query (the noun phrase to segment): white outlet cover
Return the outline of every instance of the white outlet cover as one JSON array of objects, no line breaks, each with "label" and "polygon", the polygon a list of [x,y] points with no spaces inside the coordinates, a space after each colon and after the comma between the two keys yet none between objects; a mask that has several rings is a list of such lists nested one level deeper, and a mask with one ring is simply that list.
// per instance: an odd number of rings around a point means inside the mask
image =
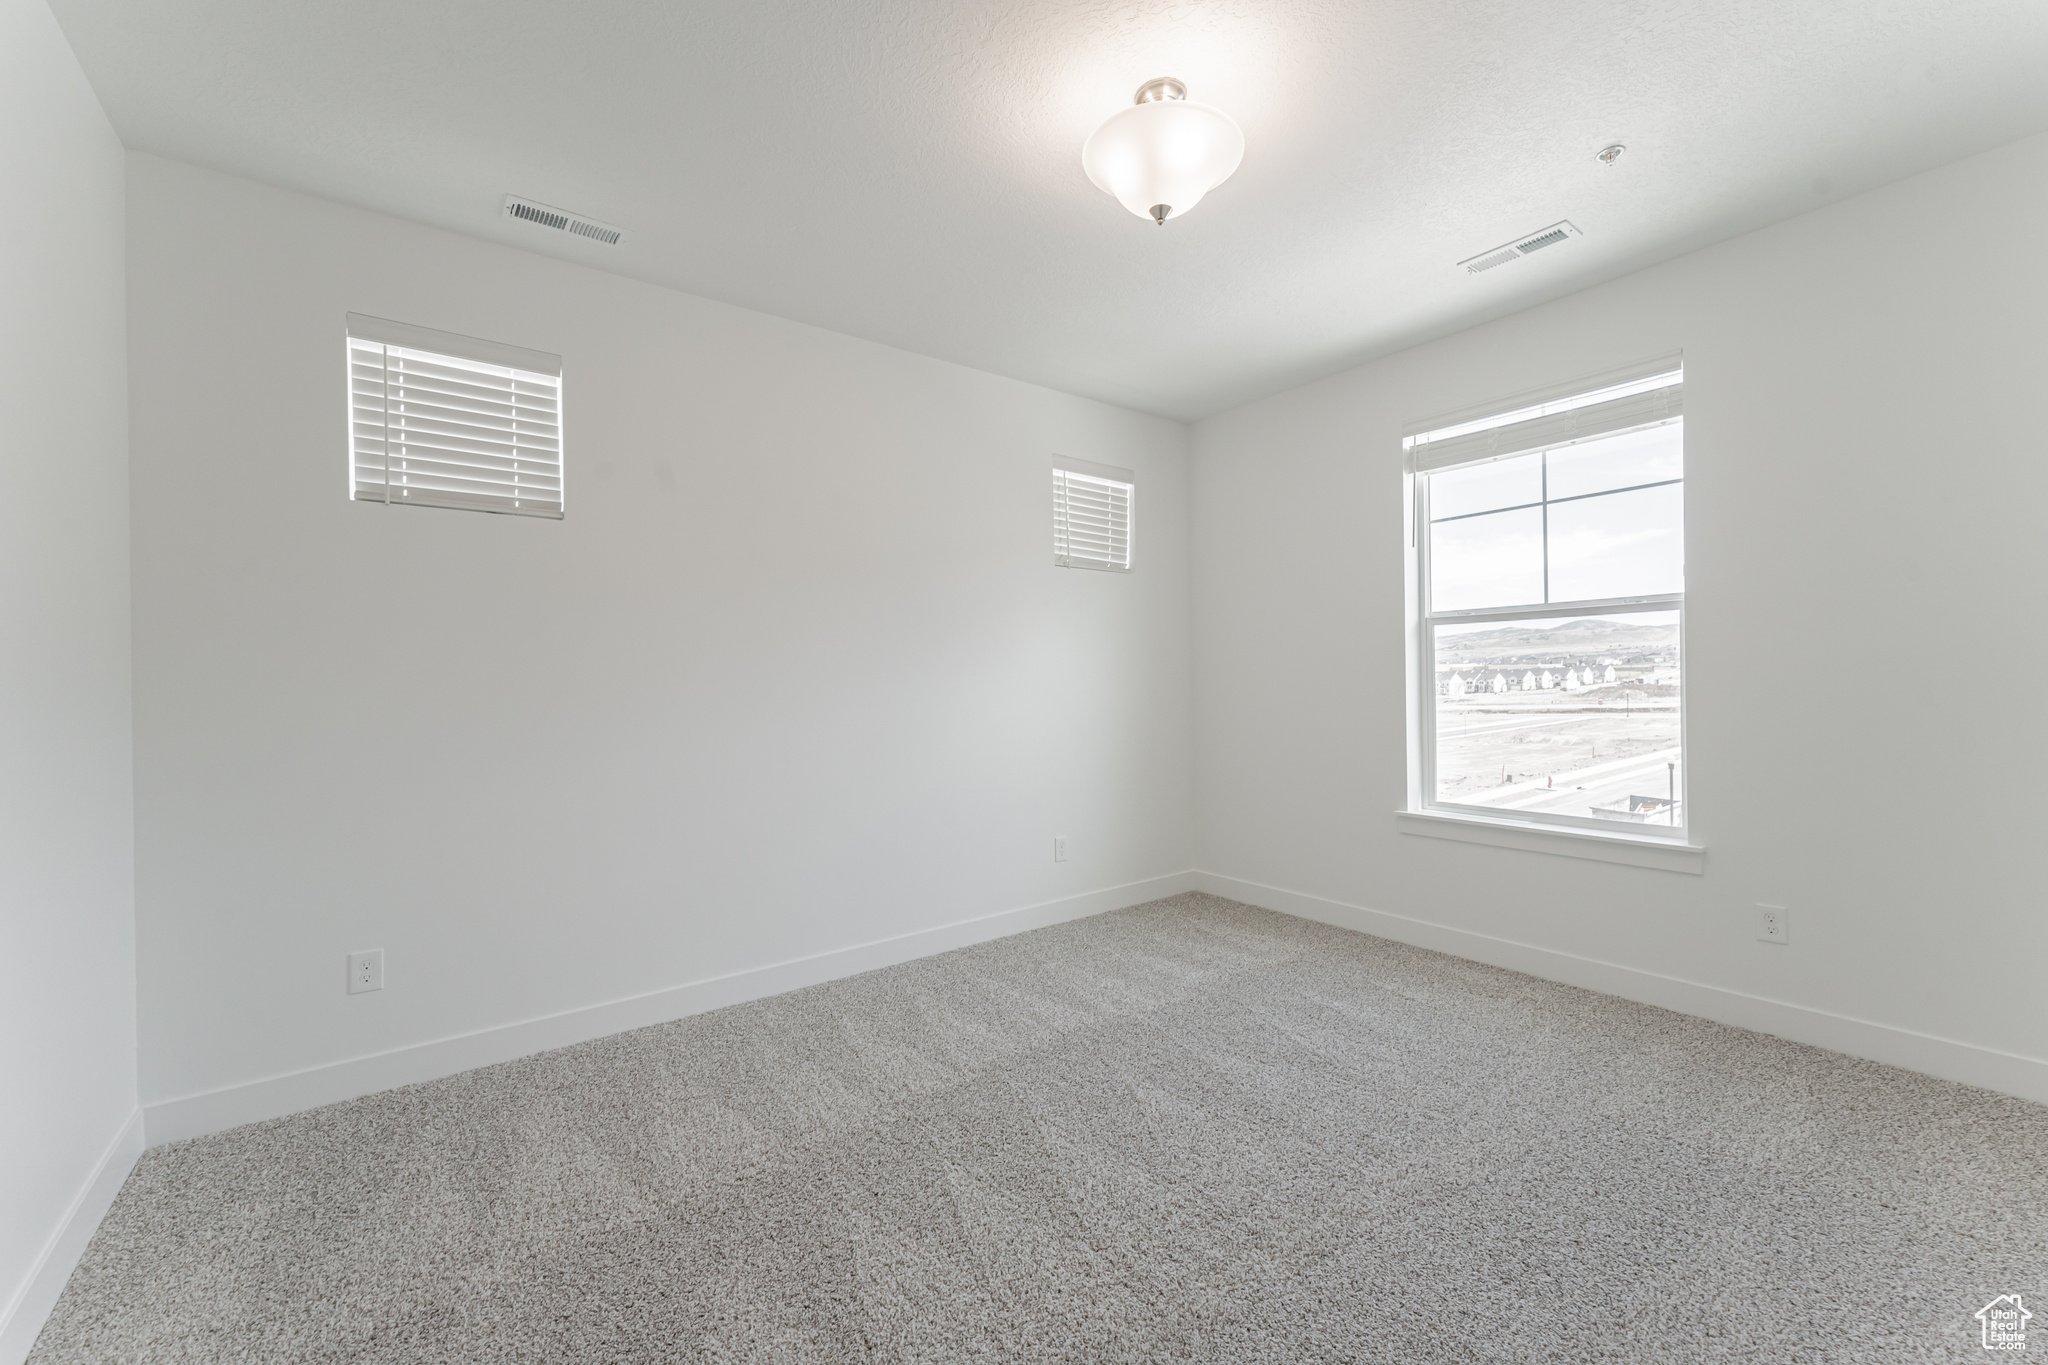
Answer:
[{"label": "white outlet cover", "polygon": [[1053,839],[1053,858],[1055,862],[1063,862],[1068,860],[1068,836],[1056,835]]},{"label": "white outlet cover", "polygon": [[1789,911],[1783,906],[1756,903],[1758,929],[1757,936],[1760,941],[1784,945],[1789,944]]},{"label": "white outlet cover", "polygon": [[347,954],[348,968],[347,991],[351,994],[379,991],[384,987],[384,963],[382,950],[369,950]]}]

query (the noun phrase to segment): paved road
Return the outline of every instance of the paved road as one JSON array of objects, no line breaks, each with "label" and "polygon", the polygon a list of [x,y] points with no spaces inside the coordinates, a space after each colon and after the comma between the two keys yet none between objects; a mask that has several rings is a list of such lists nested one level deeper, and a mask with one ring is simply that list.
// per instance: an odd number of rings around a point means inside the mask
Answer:
[{"label": "paved road", "polygon": [[1438,727],[1437,734],[1440,740],[1489,733],[1530,729],[1574,723],[1588,718],[1586,713],[1574,713],[1567,716],[1551,719],[1516,719],[1451,727]]},{"label": "paved road", "polygon": [[1464,724],[1438,725],[1437,732],[1440,739],[1501,731],[1557,725],[1608,717],[1653,714],[1677,714],[1677,706],[1639,706],[1630,711],[1595,708],[1564,710],[1547,708],[1540,711],[1530,711],[1526,716],[1484,720]]}]

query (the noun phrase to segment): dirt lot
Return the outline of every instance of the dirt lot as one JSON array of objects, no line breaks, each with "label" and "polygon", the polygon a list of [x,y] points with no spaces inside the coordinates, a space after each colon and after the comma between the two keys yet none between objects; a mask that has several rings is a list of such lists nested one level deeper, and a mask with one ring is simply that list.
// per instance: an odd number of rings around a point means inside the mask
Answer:
[{"label": "dirt lot", "polygon": [[[1574,793],[1612,786],[1642,788],[1641,795],[1664,795],[1669,780],[1662,763],[1675,760],[1680,734],[1676,687],[1615,686],[1575,693],[1541,692],[1439,699],[1437,714],[1437,779],[1439,800],[1538,809],[1548,808],[1542,792]],[[1577,814],[1592,796],[1560,795],[1561,807]]]}]

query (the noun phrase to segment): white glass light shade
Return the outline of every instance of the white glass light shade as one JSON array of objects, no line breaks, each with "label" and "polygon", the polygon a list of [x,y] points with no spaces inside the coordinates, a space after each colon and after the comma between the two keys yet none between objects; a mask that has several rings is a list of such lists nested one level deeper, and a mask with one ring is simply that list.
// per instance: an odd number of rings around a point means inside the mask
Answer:
[{"label": "white glass light shade", "polygon": [[[1135,104],[1108,118],[1089,139],[1083,150],[1083,166],[1092,182],[1140,217],[1159,221],[1185,213],[1238,168],[1244,153],[1244,137],[1235,122],[1217,108],[1172,98]],[[1161,205],[1167,210],[1163,216],[1154,211]]]}]

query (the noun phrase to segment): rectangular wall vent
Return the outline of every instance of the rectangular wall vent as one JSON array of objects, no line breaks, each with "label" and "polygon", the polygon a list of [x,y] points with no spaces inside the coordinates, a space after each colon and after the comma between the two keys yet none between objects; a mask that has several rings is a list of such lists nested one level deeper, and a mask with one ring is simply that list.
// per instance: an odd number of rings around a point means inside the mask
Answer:
[{"label": "rectangular wall vent", "polygon": [[1480,273],[1543,249],[1583,235],[1571,222],[1563,221],[1458,263],[1470,273]]},{"label": "rectangular wall vent", "polygon": [[507,194],[504,207],[507,216],[545,228],[563,231],[611,246],[618,246],[626,235],[623,229],[596,221],[575,213]]}]

